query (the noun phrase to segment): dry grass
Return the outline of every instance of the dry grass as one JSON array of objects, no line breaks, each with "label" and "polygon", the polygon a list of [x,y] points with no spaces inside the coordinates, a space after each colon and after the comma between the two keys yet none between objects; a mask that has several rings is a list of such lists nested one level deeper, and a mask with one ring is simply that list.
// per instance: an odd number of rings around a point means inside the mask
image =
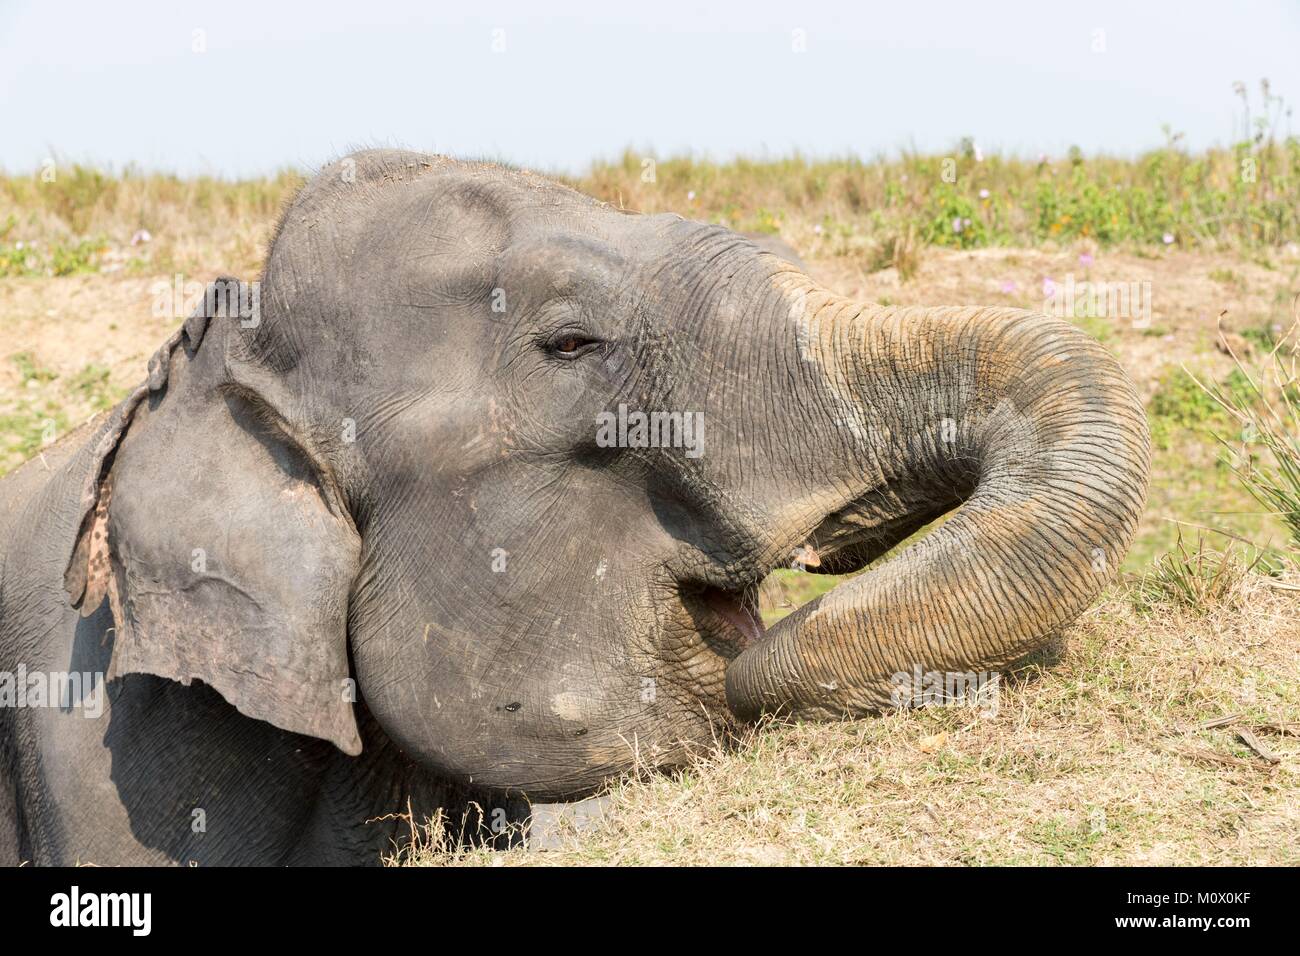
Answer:
[{"label": "dry grass", "polygon": [[[672,211],[746,230],[779,232],[797,247],[823,258],[871,255],[884,243],[913,230],[922,245],[965,249],[1093,241],[1104,247],[1173,244],[1204,249],[1276,247],[1300,239],[1296,194],[1300,189],[1300,140],[1263,140],[1193,155],[1172,142],[1135,159],[1073,156],[1036,160],[981,155],[968,143],[956,144],[947,155],[907,155],[894,159],[813,161],[798,156],[776,160],[717,163],[697,158],[658,159],[628,151],[619,161],[594,165],[589,174],[571,180],[576,187],[623,208],[647,212]],[[1242,174],[1249,166],[1255,179]]]},{"label": "dry grass", "polygon": [[1183,537],[1180,527],[1174,548],[1156,558],[1151,569],[1141,578],[1138,587],[1138,598],[1146,608],[1165,603],[1181,607],[1192,613],[1206,613],[1215,608],[1237,609],[1237,602],[1246,596],[1241,586],[1243,579],[1267,566],[1267,554],[1260,551],[1249,557],[1250,549],[1229,538],[1221,551],[1215,548],[1208,542],[1204,531],[1198,531],[1196,545],[1189,548]]},{"label": "dry grass", "polygon": [[[753,729],[739,746],[712,754],[684,772],[622,780],[610,788],[608,813],[595,829],[562,837],[560,848],[548,852],[465,850],[426,845],[407,850],[402,862],[421,865],[1075,864],[1300,864],[1300,799],[1300,620],[1296,594],[1257,574],[1240,577],[1218,607],[1187,610],[1166,604],[1140,612],[1127,589],[1116,589],[1067,633],[1043,662],[1014,672],[1004,683],[996,716],[964,708],[927,709],[842,724],[772,723]],[[1281,762],[1268,763],[1240,740],[1239,731],[1248,730]]]},{"label": "dry grass", "polygon": [[[77,165],[55,168],[53,181],[47,182],[39,175],[0,176],[0,253],[0,275],[50,275],[56,253],[88,241],[84,266],[69,272],[125,272],[133,275],[202,272],[213,265],[242,275],[256,271],[278,213],[304,180],[301,174],[290,170],[271,178],[230,182],[210,177],[187,179],[161,174],[142,174],[128,170],[117,176]],[[13,246],[22,241],[28,256],[15,256]],[[150,234],[149,242],[138,242],[141,230]],[[6,274],[6,260],[12,267]]]},{"label": "dry grass", "polygon": [[1239,388],[1225,388],[1214,383],[1198,384],[1234,421],[1238,428],[1238,434],[1230,439],[1218,434],[1218,440],[1227,452],[1234,474],[1265,511],[1283,522],[1287,528],[1294,548],[1300,549],[1300,357],[1296,353],[1296,340],[1300,325],[1299,320],[1275,342],[1258,375],[1253,375],[1224,335],[1221,340],[1236,364]]}]

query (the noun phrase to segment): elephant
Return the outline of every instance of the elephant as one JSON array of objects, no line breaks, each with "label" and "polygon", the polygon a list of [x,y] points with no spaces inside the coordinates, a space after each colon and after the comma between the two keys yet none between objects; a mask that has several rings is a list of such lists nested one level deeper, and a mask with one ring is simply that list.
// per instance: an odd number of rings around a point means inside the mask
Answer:
[{"label": "elephant", "polygon": [[740,235],[750,240],[761,250],[766,251],[795,266],[806,274],[808,270],[805,262],[792,246],[778,236],[770,233],[754,232],[741,232]]},{"label": "elephant", "polygon": [[[519,818],[530,802],[581,800],[627,770],[676,768],[763,715],[812,720],[862,717],[920,703],[900,678],[916,673],[999,672],[1035,652],[1088,607],[1117,570],[1144,508],[1150,447],[1143,407],[1120,365],[1094,340],[1062,319],[1006,307],[886,307],[848,299],[818,284],[794,263],[721,226],[620,210],[528,171],[401,150],[364,150],[320,168],[285,209],[257,281],[222,278],[149,362],[147,379],[116,406],[16,470],[0,484],[0,668],[10,679],[10,706],[0,707],[0,861],[41,864],[376,864],[414,819]],[[758,613],[757,585],[796,558],[813,573],[855,574],[767,628]],[[946,519],[882,562],[873,562],[942,516]]]}]

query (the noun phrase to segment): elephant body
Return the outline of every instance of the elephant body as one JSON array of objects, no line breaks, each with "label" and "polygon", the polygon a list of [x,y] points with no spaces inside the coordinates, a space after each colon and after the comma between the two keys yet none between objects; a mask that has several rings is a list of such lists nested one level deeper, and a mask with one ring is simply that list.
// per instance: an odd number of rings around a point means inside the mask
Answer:
[{"label": "elephant body", "polygon": [[[897,673],[1005,668],[1085,609],[1118,565],[1144,502],[1148,450],[1144,417],[1130,384],[1101,347],[1062,322],[1011,309],[882,310],[849,302],[814,284],[796,264],[729,231],[668,216],[627,215],[526,173],[404,152],[371,150],[323,169],[283,216],[249,314],[223,308],[249,288],[225,279],[150,362],[148,380],[121,404],[0,481],[0,673],[96,675],[56,704],[0,707],[0,863],[373,863],[416,822],[441,809],[454,829],[472,804],[497,821],[522,817],[528,800],[576,800],[631,766],[673,766],[756,714],[861,715],[899,706]],[[952,520],[881,567],[843,584],[764,633],[753,600],[762,577],[812,547],[824,572],[854,571],[954,507]]]}]

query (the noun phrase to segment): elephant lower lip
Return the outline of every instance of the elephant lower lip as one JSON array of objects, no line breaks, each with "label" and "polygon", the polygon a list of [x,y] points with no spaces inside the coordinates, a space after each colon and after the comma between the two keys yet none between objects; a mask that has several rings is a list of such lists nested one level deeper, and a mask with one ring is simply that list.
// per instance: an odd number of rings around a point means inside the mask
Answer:
[{"label": "elephant lower lip", "polygon": [[760,615],[756,611],[749,608],[737,595],[710,587],[702,595],[705,605],[741,635],[743,645],[747,646],[757,641],[762,637],[764,630]]}]

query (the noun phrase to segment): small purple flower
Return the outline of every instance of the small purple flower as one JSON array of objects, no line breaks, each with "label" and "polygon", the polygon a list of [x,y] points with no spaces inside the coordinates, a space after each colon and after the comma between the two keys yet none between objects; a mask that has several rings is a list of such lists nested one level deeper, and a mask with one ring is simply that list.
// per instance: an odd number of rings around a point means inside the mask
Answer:
[{"label": "small purple flower", "polygon": [[1001,292],[1005,294],[1011,294],[1015,292],[1017,288],[1017,284],[1012,280],[1005,280],[1001,283],[1000,288]]},{"label": "small purple flower", "polygon": [[1094,258],[1092,254],[1085,252],[1080,254],[1079,259],[1080,264],[1085,267],[1091,266],[1094,262]]},{"label": "small purple flower", "polygon": [[1166,232],[1163,236],[1162,240],[1165,245],[1172,245],[1175,241],[1175,236],[1171,233]]},{"label": "small purple flower", "polygon": [[823,232],[823,228],[820,224],[816,224],[813,229],[814,233],[820,236]]},{"label": "small purple flower", "polygon": [[990,195],[988,188],[984,188],[979,190],[979,194],[978,194],[981,199],[988,199]]},{"label": "small purple flower", "polygon": [[964,226],[962,217],[957,217],[952,220],[952,229],[955,234],[960,234],[963,230]]},{"label": "small purple flower", "polygon": [[130,245],[134,246],[150,242],[152,237],[148,230],[142,229],[134,233],[130,240]]},{"label": "small purple flower", "polygon": [[1042,293],[1045,298],[1050,298],[1055,294],[1056,288],[1055,280],[1050,277],[1044,277],[1042,283]]},{"label": "small purple flower", "polygon": [[694,190],[688,191],[687,197],[688,201],[692,202],[696,199],[696,194]]}]

